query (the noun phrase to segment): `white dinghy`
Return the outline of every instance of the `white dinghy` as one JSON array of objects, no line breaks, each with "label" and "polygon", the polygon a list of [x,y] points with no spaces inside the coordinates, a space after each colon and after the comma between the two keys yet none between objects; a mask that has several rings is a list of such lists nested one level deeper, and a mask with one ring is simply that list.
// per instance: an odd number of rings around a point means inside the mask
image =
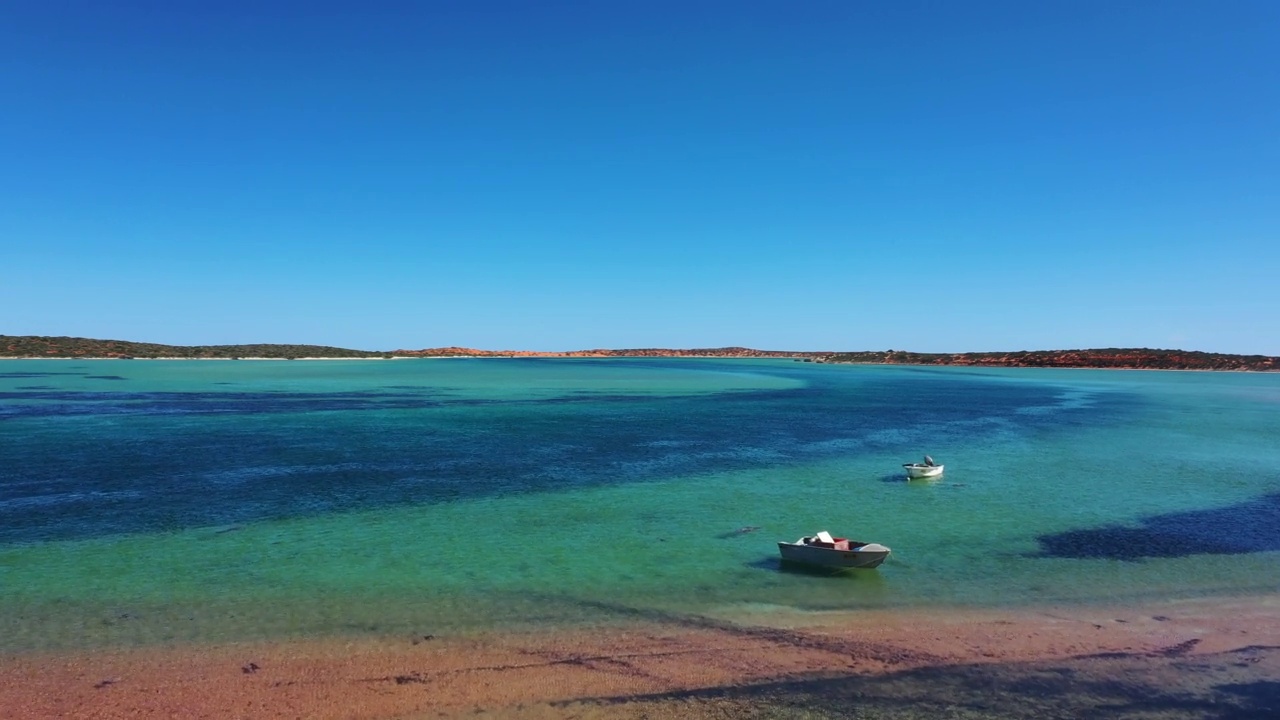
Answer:
[{"label": "white dinghy", "polygon": [[908,479],[934,478],[942,475],[944,469],[944,465],[936,464],[929,455],[924,455],[924,462],[910,463],[904,463],[903,466],[907,473]]}]

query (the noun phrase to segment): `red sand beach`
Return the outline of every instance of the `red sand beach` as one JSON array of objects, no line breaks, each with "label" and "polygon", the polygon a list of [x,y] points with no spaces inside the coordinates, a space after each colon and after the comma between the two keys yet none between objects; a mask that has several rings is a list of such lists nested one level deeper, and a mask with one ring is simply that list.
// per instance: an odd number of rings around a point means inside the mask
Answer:
[{"label": "red sand beach", "polygon": [[630,627],[466,637],[406,637],[306,640],[25,654],[0,656],[0,716],[16,718],[190,718],[611,717],[838,717],[854,707],[869,717],[910,717],[937,707],[969,707],[973,716],[1019,717],[1031,711],[1068,717],[1101,702],[1114,711],[1117,697],[1094,697],[1090,692],[1129,694],[1135,711],[1167,695],[1166,717],[1203,717],[1202,708],[1224,703],[1241,717],[1267,717],[1280,673],[1280,596],[1228,601],[1188,601],[1133,608],[1078,607],[971,611],[822,613],[655,622]]}]

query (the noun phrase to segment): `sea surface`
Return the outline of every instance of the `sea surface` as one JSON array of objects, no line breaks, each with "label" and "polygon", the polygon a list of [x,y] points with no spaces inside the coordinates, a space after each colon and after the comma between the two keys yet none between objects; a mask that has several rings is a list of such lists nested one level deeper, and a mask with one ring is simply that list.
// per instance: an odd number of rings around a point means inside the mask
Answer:
[{"label": "sea surface", "polygon": [[[335,361],[124,361],[22,360],[0,362],[0,652],[344,635],[489,633],[533,627],[593,627],[654,618],[723,617],[866,608],[946,608],[1110,603],[1271,593],[1280,588],[1280,374],[822,365],[781,360],[639,359],[426,359]],[[821,531],[891,546],[894,554],[880,569],[831,575],[780,566],[775,542]],[[900,466],[928,454],[947,467],[939,481],[907,481]]]}]

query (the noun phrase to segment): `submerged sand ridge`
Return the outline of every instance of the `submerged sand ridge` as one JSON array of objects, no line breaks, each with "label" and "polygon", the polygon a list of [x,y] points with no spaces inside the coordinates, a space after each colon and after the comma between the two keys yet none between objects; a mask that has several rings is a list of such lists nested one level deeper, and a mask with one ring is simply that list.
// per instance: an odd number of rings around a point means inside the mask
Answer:
[{"label": "submerged sand ridge", "polygon": [[13,718],[212,718],[587,717],[847,717],[852,710],[868,717],[1072,717],[1104,707],[1134,713],[1159,710],[1161,717],[1274,717],[1280,703],[1280,598],[1267,597],[1244,600],[1177,602],[1133,608],[1087,607],[968,611],[779,612],[653,619],[615,627],[463,637],[430,636],[303,640],[10,655],[0,659],[0,715]]}]

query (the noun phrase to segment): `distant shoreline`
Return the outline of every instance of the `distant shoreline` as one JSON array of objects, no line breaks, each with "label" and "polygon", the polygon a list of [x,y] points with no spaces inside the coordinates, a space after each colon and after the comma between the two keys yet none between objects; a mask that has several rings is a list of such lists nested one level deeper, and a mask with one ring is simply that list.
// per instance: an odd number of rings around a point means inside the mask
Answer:
[{"label": "distant shoreline", "polygon": [[[653,356],[653,355],[615,356],[509,355],[456,355],[416,356],[403,355],[388,357],[238,357],[234,358],[212,357],[164,357],[134,358],[81,356],[77,357],[46,357],[0,356],[0,361],[77,361],[98,362],[102,361],[217,362],[261,361],[266,362],[311,361],[452,360],[511,360],[518,359],[571,360],[592,359],[600,361],[659,358],[698,360],[710,359],[755,360],[787,360],[781,357],[733,357],[706,355]],[[1174,368],[1134,366],[1082,365],[1031,366],[1023,365],[853,362],[813,361],[813,364],[886,367],[944,367],[990,369],[1034,369],[1181,372],[1242,373],[1257,373],[1280,372],[1280,367],[1272,369],[1226,368]]]},{"label": "distant shoreline", "polygon": [[543,358],[596,359],[675,358],[729,359],[769,359],[828,364],[930,366],[1161,370],[1199,370],[1259,372],[1280,371],[1280,357],[1201,352],[1175,349],[1123,348],[954,353],[919,353],[899,350],[846,352],[761,350],[739,346],[683,349],[661,348],[598,349],[563,351],[487,350],[453,346],[408,350],[369,351],[318,345],[264,344],[179,346],[86,338],[0,335],[0,359],[42,360],[47,359],[86,360],[92,359],[141,360],[321,360]]}]

